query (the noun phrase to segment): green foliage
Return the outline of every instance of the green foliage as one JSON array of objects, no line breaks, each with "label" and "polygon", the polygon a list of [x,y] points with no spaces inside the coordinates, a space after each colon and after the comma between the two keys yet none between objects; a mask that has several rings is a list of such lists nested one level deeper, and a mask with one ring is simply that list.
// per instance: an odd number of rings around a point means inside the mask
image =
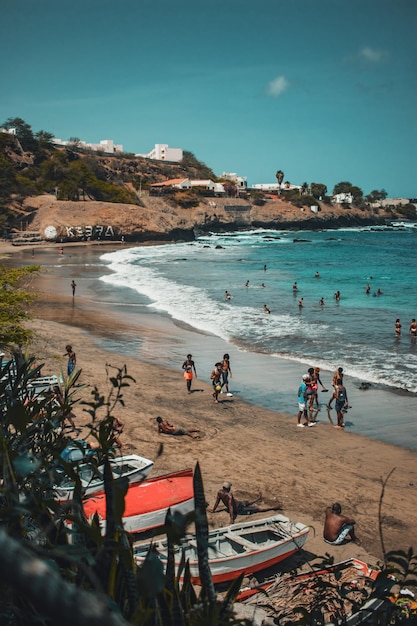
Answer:
[{"label": "green foliage", "polygon": [[366,196],[366,200],[370,203],[375,203],[385,199],[387,196],[387,192],[383,189],[379,191],[377,190],[370,191],[372,192]]},{"label": "green foliage", "polygon": [[34,294],[26,290],[25,286],[32,275],[40,270],[39,266],[27,266],[20,268],[10,268],[0,265],[0,346],[5,347],[21,346],[27,342],[32,333],[24,326],[24,322],[28,319],[27,307],[33,300]]},{"label": "green foliage", "polygon": [[167,197],[169,198],[171,202],[175,205],[181,206],[183,208],[190,208],[198,206],[200,202],[199,194],[194,191],[178,191],[173,193],[169,193]]},{"label": "green foliage", "polygon": [[202,162],[198,160],[192,152],[184,150],[183,153],[182,165],[187,168],[193,168],[196,174],[196,178],[204,179],[208,179],[215,180],[216,176],[210,168]]},{"label": "green foliage", "polygon": [[417,218],[417,213],[416,208],[414,204],[409,203],[409,204],[403,206],[397,207],[397,213],[407,219],[412,220],[416,220]]},{"label": "green foliage", "polygon": [[282,170],[278,170],[275,175],[277,180],[277,182],[280,186],[282,184],[284,177],[284,173]]},{"label": "green foliage", "polygon": [[312,182],[310,186],[311,194],[314,198],[318,200],[324,198],[325,195],[326,197],[327,191],[327,186],[323,184],[319,183],[316,183]]},{"label": "green foliage", "polygon": [[[124,403],[123,391],[133,380],[124,368],[107,367],[110,390],[105,397],[96,387],[91,391],[91,400],[81,403],[90,418],[89,428],[99,445],[97,457],[86,457],[94,469],[100,461],[104,463],[104,481],[107,505],[106,530],[102,537],[97,519],[87,521],[80,506],[82,494],[76,463],[64,462],[59,453],[72,440],[67,437],[63,428],[65,417],[77,401],[79,370],[61,386],[58,403],[54,393],[45,393],[42,398],[31,398],[30,384],[37,376],[40,368],[35,368],[33,358],[20,358],[8,362],[0,372],[0,545],[2,553],[0,564],[0,622],[12,626],[51,626],[56,623],[83,626],[94,624],[156,626],[196,625],[217,626],[237,623],[232,614],[232,607],[242,579],[235,582],[223,600],[218,601],[212,585],[206,550],[208,530],[203,486],[199,466],[195,469],[194,486],[196,509],[196,528],[201,560],[200,575],[203,582],[199,598],[191,583],[188,564],[183,563],[184,581],[171,569],[165,573],[157,556],[151,552],[140,570],[134,563],[131,543],[122,525],[127,479],[113,480],[109,460],[114,451],[113,423],[115,409]],[[53,486],[56,482],[58,469],[75,482],[75,495],[73,502],[59,503],[53,497]],[[172,543],[184,534],[187,521],[182,515],[167,515],[166,530]],[[49,593],[38,592],[47,588]]]},{"label": "green foliage", "polygon": [[302,195],[300,196],[299,192],[295,190],[295,191],[285,194],[294,206],[301,207],[307,206],[308,207],[317,205],[317,199],[311,195]]},{"label": "green foliage", "polygon": [[11,130],[9,129],[16,128],[16,135],[24,151],[34,151],[38,148],[38,144],[33,134],[31,126],[22,119],[17,117],[15,118],[8,118],[1,126],[6,129]]},{"label": "green foliage", "polygon": [[351,193],[354,200],[354,204],[358,204],[362,201],[363,195],[362,190],[358,187],[353,185],[348,181],[344,181],[339,183],[334,186],[333,195],[341,193]]}]

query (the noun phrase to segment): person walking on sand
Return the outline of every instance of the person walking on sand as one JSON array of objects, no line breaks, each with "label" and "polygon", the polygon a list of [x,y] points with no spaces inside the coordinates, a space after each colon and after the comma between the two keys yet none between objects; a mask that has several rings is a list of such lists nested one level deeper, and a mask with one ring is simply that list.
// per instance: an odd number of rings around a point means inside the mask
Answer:
[{"label": "person walking on sand", "polygon": [[[307,389],[307,385],[310,381],[310,378],[308,374],[304,374],[298,390],[298,404],[297,427],[303,428],[306,426],[314,426],[316,422],[311,422],[308,414],[307,405],[308,400]],[[304,417],[305,422],[301,423],[301,418]]]},{"label": "person walking on sand", "polygon": [[72,293],[73,298],[75,295],[76,286],[77,286],[74,280],[73,279],[71,283]]},{"label": "person walking on sand", "polygon": [[68,358],[67,371],[68,376],[70,376],[74,370],[76,365],[76,355],[72,348],[72,347],[69,343],[66,347],[66,353],[62,356],[67,356]]},{"label": "person walking on sand", "polygon": [[227,353],[223,355],[222,366],[222,383],[224,387],[225,385],[227,396],[232,397],[233,393],[230,393],[229,388],[228,382],[229,376],[229,374],[231,379],[232,377],[232,373],[230,365],[230,357],[228,353]]},{"label": "person walking on sand", "polygon": [[218,404],[218,397],[221,391],[222,387],[222,362],[216,362],[214,371],[213,369],[210,376],[212,381],[214,402]]},{"label": "person walking on sand", "polygon": [[349,518],[341,514],[342,509],[340,504],[336,502],[331,507],[327,507],[325,513],[325,519],[323,533],[323,537],[324,541],[333,545],[339,545],[343,543],[348,536],[352,542],[359,544],[360,542],[355,533],[355,521],[353,518]]},{"label": "person walking on sand", "polygon": [[249,501],[237,501],[231,491],[232,483],[225,481],[217,494],[215,503],[210,512],[214,514],[221,501],[223,503],[230,516],[230,523],[233,524],[238,514],[239,515],[250,515],[255,513],[280,510],[283,508],[281,504],[271,507],[263,507],[255,506],[257,502],[262,501],[262,493],[259,493],[256,499]]},{"label": "person walking on sand", "polygon": [[193,372],[196,378],[197,374],[194,361],[192,359],[192,355],[188,353],[186,360],[182,363],[182,368],[184,371],[184,377],[186,381],[186,385],[188,393],[191,394],[191,386],[193,378]]},{"label": "person walking on sand", "polygon": [[156,419],[158,426],[158,432],[164,434],[172,435],[177,436],[188,436],[194,439],[200,439],[201,437],[196,433],[200,433],[201,431],[197,429],[191,429],[187,430],[182,428],[177,428],[171,423],[167,420],[163,420],[161,417],[157,417]]},{"label": "person walking on sand", "polygon": [[397,318],[395,324],[395,331],[398,336],[401,335],[401,323],[399,318]]}]

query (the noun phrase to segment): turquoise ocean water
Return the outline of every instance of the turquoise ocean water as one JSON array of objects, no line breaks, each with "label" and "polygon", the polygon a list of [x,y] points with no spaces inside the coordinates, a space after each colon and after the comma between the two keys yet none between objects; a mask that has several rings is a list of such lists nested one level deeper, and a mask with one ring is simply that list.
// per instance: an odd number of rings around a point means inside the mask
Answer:
[{"label": "turquoise ocean water", "polygon": [[[126,304],[135,303],[148,311],[167,316],[189,328],[222,338],[234,348],[253,356],[273,359],[278,357],[301,367],[314,365],[330,372],[342,365],[346,375],[360,381],[398,393],[405,391],[417,394],[417,345],[408,332],[411,319],[417,316],[417,224],[410,224],[405,227],[345,229],[328,231],[287,231],[257,230],[237,233],[209,234],[193,242],[132,248],[104,254],[101,259],[109,271],[100,277],[102,298],[108,290]],[[294,394],[281,398],[280,405],[276,405],[276,382],[254,371],[255,385],[262,388],[262,405],[294,413]],[[402,321],[402,335],[397,337],[393,328],[397,317]],[[337,303],[333,293],[340,290],[340,299]],[[229,301],[225,297],[226,289],[233,295]],[[264,303],[271,309],[270,315],[264,312]],[[369,294],[364,291],[367,283],[372,287]],[[292,287],[295,280],[299,289],[295,293]],[[329,373],[324,383],[330,386]],[[303,308],[298,306],[302,296]]]}]

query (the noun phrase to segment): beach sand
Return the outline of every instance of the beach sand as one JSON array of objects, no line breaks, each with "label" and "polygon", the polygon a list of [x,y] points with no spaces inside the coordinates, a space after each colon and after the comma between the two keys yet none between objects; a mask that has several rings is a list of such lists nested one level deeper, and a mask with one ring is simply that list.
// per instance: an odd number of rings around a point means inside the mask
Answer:
[{"label": "beach sand", "polygon": [[[310,559],[329,553],[337,562],[354,556],[374,565],[382,558],[378,514],[383,480],[394,470],[386,486],[381,509],[383,538],[386,551],[416,549],[415,521],[417,516],[417,473],[416,452],[333,428],[324,414],[315,428],[296,428],[296,416],[266,409],[245,402],[238,396],[228,397],[221,394],[219,403],[214,405],[208,371],[193,381],[193,393],[187,394],[181,367],[164,367],[151,361],[153,348],[160,352],[169,334],[169,346],[176,345],[185,359],[190,330],[180,328],[156,315],[147,314],[142,318],[117,317],[113,306],[95,302],[93,295],[69,265],[59,269],[59,280],[52,272],[37,279],[33,286],[40,296],[31,311],[36,318],[30,324],[35,334],[30,350],[44,366],[43,375],[66,372],[65,344],[70,343],[77,355],[77,366],[82,369],[78,398],[89,401],[95,385],[104,394],[109,390],[108,375],[114,375],[114,369],[126,365],[128,374],[135,379],[123,392],[124,405],[113,411],[126,424],[122,439],[126,452],[135,452],[155,460],[153,476],[200,464],[207,502],[212,508],[217,492],[225,479],[232,482],[234,495],[241,500],[255,498],[260,490],[263,495],[262,506],[282,506],[282,514],[312,527],[303,555]],[[349,543],[335,548],[322,540],[324,509],[339,500],[345,514],[355,518],[361,545]],[[201,429],[201,440],[158,434],[155,419],[158,415],[180,427]],[[139,339],[140,349],[129,355],[116,353],[117,339],[122,332]],[[6,261],[14,264],[40,262],[43,255],[20,250]],[[222,507],[214,514],[208,513],[210,525],[217,527],[229,524],[228,513]],[[77,425],[84,426],[88,423],[88,416],[80,402],[75,409]],[[208,338],[213,351],[220,357],[227,349],[227,344]],[[74,277],[80,288],[74,300],[68,294],[70,282]],[[103,339],[113,344],[112,352],[103,349]],[[239,363],[233,361],[234,378],[239,376]],[[258,513],[255,517],[264,517],[272,513]],[[292,559],[280,569],[293,565]],[[161,444],[164,452],[157,455]],[[142,328],[140,318],[147,322]]]}]

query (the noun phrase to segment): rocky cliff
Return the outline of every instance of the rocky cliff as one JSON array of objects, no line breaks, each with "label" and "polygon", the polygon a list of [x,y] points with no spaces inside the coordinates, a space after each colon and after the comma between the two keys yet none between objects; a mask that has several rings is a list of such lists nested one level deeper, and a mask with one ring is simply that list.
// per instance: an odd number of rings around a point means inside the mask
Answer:
[{"label": "rocky cliff", "polygon": [[197,207],[183,208],[171,205],[168,200],[145,195],[141,199],[142,206],[92,201],[84,202],[58,201],[53,194],[26,198],[22,207],[21,230],[13,235],[16,243],[29,240],[72,241],[99,240],[123,240],[127,242],[193,240],[199,233],[251,229],[249,228],[305,229],[334,228],[345,226],[384,224],[395,216],[380,210],[377,214],[373,211],[322,204],[317,213],[308,208],[297,208],[284,200],[267,200],[263,206],[257,206],[244,199],[204,198]]}]

